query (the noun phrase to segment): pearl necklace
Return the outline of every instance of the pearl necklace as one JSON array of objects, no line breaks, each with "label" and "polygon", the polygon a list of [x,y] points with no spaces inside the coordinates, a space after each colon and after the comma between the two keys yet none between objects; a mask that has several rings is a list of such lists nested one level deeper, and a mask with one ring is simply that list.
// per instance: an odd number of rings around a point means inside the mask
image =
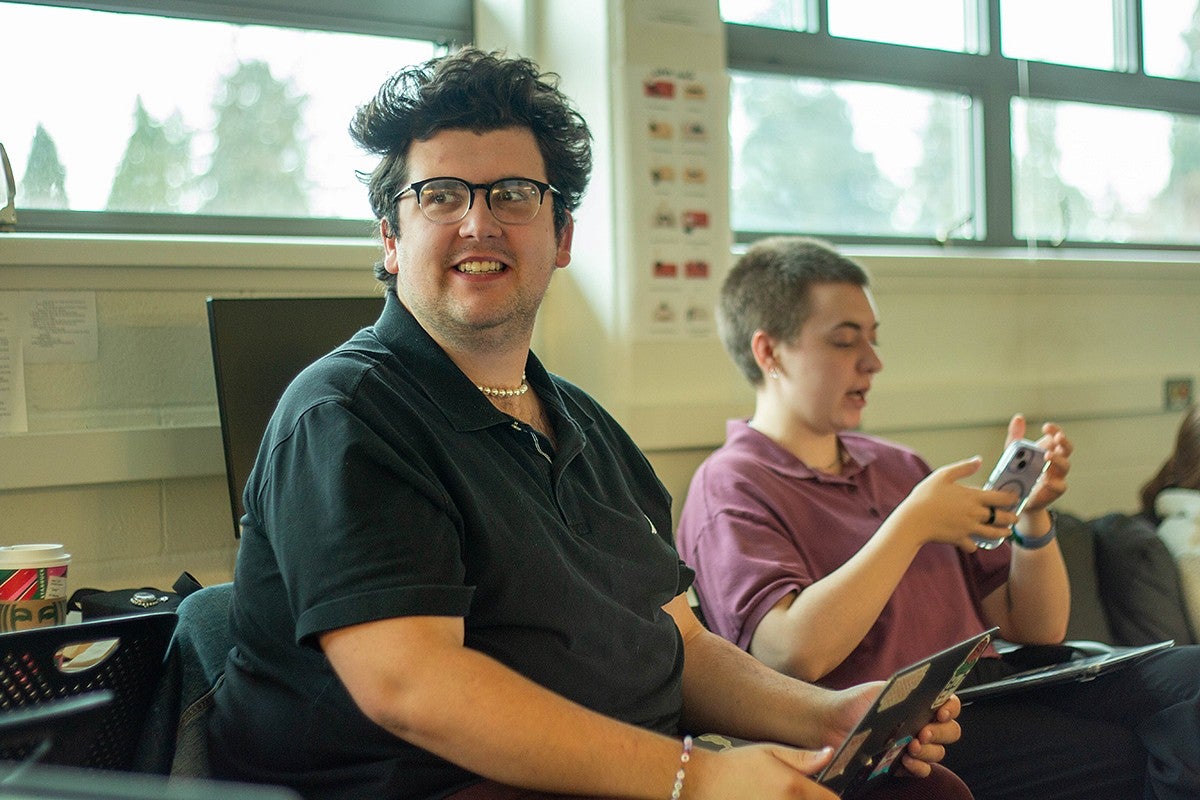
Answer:
[{"label": "pearl necklace", "polygon": [[524,394],[530,389],[524,372],[520,384],[515,388],[500,388],[481,385],[477,385],[477,389],[482,393],[491,397],[516,397]]}]

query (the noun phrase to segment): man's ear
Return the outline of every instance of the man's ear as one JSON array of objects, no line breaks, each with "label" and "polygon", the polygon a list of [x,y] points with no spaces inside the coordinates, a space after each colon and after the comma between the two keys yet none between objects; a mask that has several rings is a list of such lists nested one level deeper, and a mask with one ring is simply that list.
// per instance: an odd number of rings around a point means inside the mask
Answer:
[{"label": "man's ear", "polygon": [[398,273],[398,263],[396,250],[398,237],[392,234],[388,221],[385,218],[380,221],[380,233],[384,251],[383,266],[387,272],[394,275]]},{"label": "man's ear", "polygon": [[555,263],[556,268],[565,268],[570,262],[574,223],[573,216],[567,211],[567,221],[557,239],[557,249]]}]

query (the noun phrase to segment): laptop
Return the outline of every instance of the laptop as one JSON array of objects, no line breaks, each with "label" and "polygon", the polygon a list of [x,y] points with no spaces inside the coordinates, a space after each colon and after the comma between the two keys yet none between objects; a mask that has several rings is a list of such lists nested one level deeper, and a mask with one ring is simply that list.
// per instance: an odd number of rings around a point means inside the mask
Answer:
[{"label": "laptop", "polygon": [[898,671],[886,683],[875,702],[835,753],[829,765],[816,776],[817,780],[844,798],[856,797],[877,779],[889,773],[908,744],[922,728],[933,719],[936,709],[949,699],[986,649],[997,628],[992,628]]},{"label": "laptop", "polygon": [[1153,653],[1169,648],[1175,644],[1173,639],[1145,645],[1130,647],[1115,647],[1109,652],[1085,656],[1024,670],[1000,680],[960,689],[956,694],[964,704],[969,702],[1072,681],[1087,681],[1140,660]]}]

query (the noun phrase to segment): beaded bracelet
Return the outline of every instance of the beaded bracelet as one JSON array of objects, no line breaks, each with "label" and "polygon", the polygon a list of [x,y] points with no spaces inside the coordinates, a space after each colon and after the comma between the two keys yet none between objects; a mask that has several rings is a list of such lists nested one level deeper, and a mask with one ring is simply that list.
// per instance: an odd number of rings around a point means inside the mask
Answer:
[{"label": "beaded bracelet", "polygon": [[1030,537],[1024,536],[1017,531],[1015,525],[1011,529],[1011,538],[1015,544],[1024,549],[1029,550],[1034,550],[1039,549],[1048,545],[1056,538],[1057,530],[1057,513],[1051,510],[1047,513],[1049,513],[1051,524],[1049,531],[1041,536],[1035,537]]},{"label": "beaded bracelet", "polygon": [[680,758],[680,765],[676,774],[670,798],[670,800],[680,800],[684,782],[686,765],[689,762],[693,744],[693,736],[687,735],[683,738],[682,747],[682,752]]}]

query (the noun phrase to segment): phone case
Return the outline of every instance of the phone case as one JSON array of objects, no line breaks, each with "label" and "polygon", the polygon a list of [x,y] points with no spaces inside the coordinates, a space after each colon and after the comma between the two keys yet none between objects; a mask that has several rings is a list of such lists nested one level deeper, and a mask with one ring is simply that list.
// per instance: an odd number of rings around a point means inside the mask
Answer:
[{"label": "phone case", "polygon": [[1020,514],[1034,486],[1048,465],[1045,450],[1032,441],[1024,440],[1016,440],[1007,447],[983,488],[1017,492],[1019,501],[1008,509]]},{"label": "phone case", "polygon": [[[1049,464],[1046,458],[1046,451],[1034,442],[1022,439],[1010,443],[1001,456],[983,488],[1015,492],[1018,496],[1018,501],[1005,509],[1018,514],[1022,511],[1035,485]],[[971,536],[979,546],[985,549],[993,549],[1001,544],[1005,539],[986,539],[975,535]]]}]

